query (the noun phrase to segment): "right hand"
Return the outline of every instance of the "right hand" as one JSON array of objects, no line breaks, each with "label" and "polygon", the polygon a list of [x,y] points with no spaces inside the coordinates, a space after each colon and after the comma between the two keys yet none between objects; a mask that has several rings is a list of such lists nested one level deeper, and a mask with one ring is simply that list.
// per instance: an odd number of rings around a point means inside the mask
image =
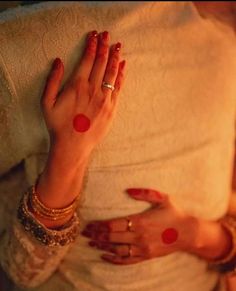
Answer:
[{"label": "right hand", "polygon": [[[60,148],[63,155],[70,155],[70,159],[79,160],[81,156],[88,156],[96,145],[105,137],[111,125],[117,106],[118,97],[124,77],[124,69],[125,61],[120,62],[120,51],[115,49],[115,45],[112,46],[109,54],[109,32],[101,33],[95,36],[94,33],[90,32],[87,39],[87,43],[81,60],[75,67],[71,76],[67,81],[62,90],[59,92],[64,73],[64,66],[60,59],[56,59],[47,80],[43,95],[41,99],[41,103],[44,117],[48,131],[49,131],[51,148]],[[90,127],[87,131],[81,132],[76,131],[73,126],[73,119],[78,114],[83,114],[90,119]],[[103,81],[114,85],[115,89],[114,91],[102,86]]]}]

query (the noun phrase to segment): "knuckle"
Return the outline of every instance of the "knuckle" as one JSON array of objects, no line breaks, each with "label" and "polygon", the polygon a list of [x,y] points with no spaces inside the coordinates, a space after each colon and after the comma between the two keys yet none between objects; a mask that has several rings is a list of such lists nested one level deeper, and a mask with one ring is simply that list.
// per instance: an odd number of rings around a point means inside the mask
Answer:
[{"label": "knuckle", "polygon": [[119,55],[117,54],[113,54],[112,58],[112,62],[116,63],[118,66],[119,60]]},{"label": "knuckle", "polygon": [[136,219],[136,224],[138,227],[138,228],[142,227],[141,228],[145,225],[144,224],[142,217],[137,216]]},{"label": "knuckle", "polygon": [[104,111],[106,111],[106,107],[104,106],[106,99],[107,98],[102,97],[104,98],[99,98],[101,99],[97,100],[96,104],[97,108],[102,109],[100,108],[104,108]]}]

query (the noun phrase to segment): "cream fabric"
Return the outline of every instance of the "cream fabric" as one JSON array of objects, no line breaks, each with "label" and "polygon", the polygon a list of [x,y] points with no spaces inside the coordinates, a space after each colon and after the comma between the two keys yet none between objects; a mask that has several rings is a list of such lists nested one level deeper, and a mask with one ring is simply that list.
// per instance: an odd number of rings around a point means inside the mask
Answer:
[{"label": "cream fabric", "polygon": [[[226,213],[230,193],[235,136],[236,75],[235,40],[233,30],[217,21],[202,19],[191,2],[87,2],[63,3],[45,3],[3,14],[0,35],[1,42],[0,53],[1,92],[0,131],[2,142],[0,146],[1,174],[22,159],[26,160],[26,172],[28,183],[32,183],[43,166],[48,148],[48,137],[39,107],[39,101],[46,77],[53,59],[59,55],[65,63],[67,77],[82,51],[85,34],[93,29],[110,31],[112,42],[121,41],[123,45],[123,55],[127,62],[127,75],[125,85],[120,96],[118,112],[108,135],[93,152],[81,195],[82,201],[79,211],[82,221],[82,228],[89,220],[113,218],[139,212],[149,208],[149,203],[133,201],[124,191],[129,187],[149,187],[168,193],[175,203],[188,213],[210,220],[218,219]],[[2,265],[16,283],[23,288],[39,286],[35,290],[74,290],[171,291],[211,291],[218,281],[218,274],[208,271],[206,262],[192,255],[180,252],[128,266],[117,266],[100,261],[100,252],[87,246],[88,240],[81,236],[69,250],[56,252],[55,257],[47,255],[48,250],[22,231],[15,221],[11,227],[17,232],[12,233],[8,230],[4,235],[5,247],[8,240],[14,244],[15,255],[20,261],[25,260],[24,266],[19,273],[15,271],[17,262],[9,253],[0,252]],[[38,257],[32,252],[22,252],[22,242],[38,250],[40,256],[48,257],[45,268],[33,269]],[[16,238],[18,230],[21,236]],[[64,260],[59,264],[59,257]]]}]

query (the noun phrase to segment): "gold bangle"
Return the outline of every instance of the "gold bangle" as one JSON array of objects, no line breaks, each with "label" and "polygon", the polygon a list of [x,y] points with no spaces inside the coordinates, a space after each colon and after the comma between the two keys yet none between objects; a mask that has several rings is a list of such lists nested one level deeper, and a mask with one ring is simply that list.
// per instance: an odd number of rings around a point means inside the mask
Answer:
[{"label": "gold bangle", "polygon": [[32,195],[30,191],[29,198],[29,203],[33,211],[39,215],[41,217],[51,220],[55,221],[56,220],[62,219],[66,217],[68,217],[68,215],[73,213],[76,210],[74,209],[73,209],[64,213],[56,214],[53,212],[46,212],[41,208],[40,207],[35,201],[32,196]]},{"label": "gold bangle", "polygon": [[35,186],[34,184],[31,188],[31,191],[32,199],[35,203],[37,205],[46,213],[55,214],[68,213],[75,209],[77,206],[78,201],[78,197],[74,199],[72,203],[68,206],[63,208],[51,208],[47,207],[41,202],[37,196],[35,188]]},{"label": "gold bangle", "polygon": [[70,243],[75,241],[76,238],[79,233],[79,221],[76,211],[70,221],[69,227],[67,222],[65,225],[66,227],[59,230],[54,230],[46,228],[43,224],[38,221],[29,210],[27,204],[29,193],[29,191],[26,191],[21,198],[17,212],[17,217],[20,222],[23,226],[26,231],[31,233],[36,239],[45,245],[52,247],[57,246],[64,246]]},{"label": "gold bangle", "polygon": [[[36,206],[35,208],[35,205],[31,203],[30,198],[29,196],[29,203],[34,213],[35,213],[39,216],[45,219],[55,221],[63,219],[69,216],[67,215],[69,214],[60,215],[56,216],[46,215],[38,210]],[[73,212],[74,211],[71,211],[71,215]]]}]

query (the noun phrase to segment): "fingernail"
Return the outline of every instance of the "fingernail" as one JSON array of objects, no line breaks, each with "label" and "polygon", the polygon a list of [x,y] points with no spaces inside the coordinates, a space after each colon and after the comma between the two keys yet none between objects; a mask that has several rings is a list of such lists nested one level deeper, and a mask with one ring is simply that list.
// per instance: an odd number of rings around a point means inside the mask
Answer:
[{"label": "fingernail", "polygon": [[120,51],[121,47],[121,43],[119,41],[117,44],[116,42],[115,49],[116,51]]},{"label": "fingernail", "polygon": [[120,64],[120,69],[123,70],[125,66],[126,62],[124,59]]},{"label": "fingernail", "polygon": [[107,40],[108,38],[108,31],[104,31],[102,34],[102,36],[103,40]]},{"label": "fingernail", "polygon": [[61,61],[60,58],[56,58],[53,63],[53,69],[59,69],[61,65]]},{"label": "fingernail", "polygon": [[130,188],[126,190],[130,195],[132,195],[136,196],[141,194],[142,192],[142,190],[140,189],[134,188]]},{"label": "fingernail", "polygon": [[95,30],[91,32],[91,37],[97,37],[98,33],[96,30]]}]

